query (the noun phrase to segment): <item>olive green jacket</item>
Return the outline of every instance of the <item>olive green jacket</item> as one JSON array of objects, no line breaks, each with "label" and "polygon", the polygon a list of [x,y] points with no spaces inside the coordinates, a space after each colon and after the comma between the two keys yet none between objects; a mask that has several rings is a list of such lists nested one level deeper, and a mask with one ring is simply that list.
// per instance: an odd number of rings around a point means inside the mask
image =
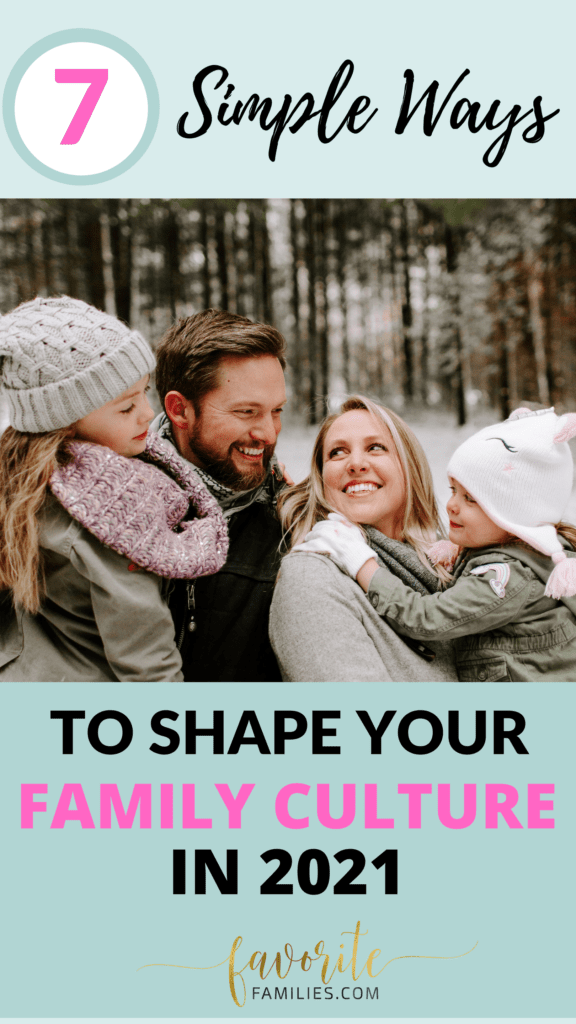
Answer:
[{"label": "olive green jacket", "polygon": [[[546,583],[554,567],[551,559],[519,543],[510,543],[498,548],[468,549],[461,554],[456,563],[453,582],[447,590],[424,597],[404,585],[386,569],[378,569],[370,582],[368,597],[376,611],[399,633],[421,641],[433,640],[454,640],[459,681],[471,682],[524,681],[576,681],[576,597],[558,601],[544,596]],[[576,556],[564,542],[571,556]]]},{"label": "olive green jacket", "polygon": [[13,608],[8,592],[0,593],[0,682],[105,681],[139,682],[150,681],[182,681],[181,660],[176,644],[172,619],[163,595],[167,581],[130,563],[129,559],[107,547],[78,523],[53,497],[49,496],[42,513],[40,538],[45,580],[45,595],[38,615],[32,615]]}]

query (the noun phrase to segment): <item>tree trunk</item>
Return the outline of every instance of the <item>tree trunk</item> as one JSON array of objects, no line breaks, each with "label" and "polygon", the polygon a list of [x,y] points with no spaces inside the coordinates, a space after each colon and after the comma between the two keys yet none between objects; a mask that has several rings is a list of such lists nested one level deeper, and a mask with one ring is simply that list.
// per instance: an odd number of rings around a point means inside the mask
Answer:
[{"label": "tree trunk", "polygon": [[[453,290],[454,339],[456,366],[454,371],[452,383],[455,399],[458,426],[466,424],[466,411],[462,357],[462,344],[460,326],[460,310],[458,298],[458,290],[455,282]],[[447,224],[445,236],[447,272],[455,277],[457,266],[457,236],[451,227]]]},{"label": "tree trunk", "polygon": [[88,302],[99,309],[105,309],[105,296],[104,273],[102,246],[102,236],[100,220],[101,210],[100,201],[85,200],[84,212],[85,216],[82,224],[81,237],[81,244],[84,255],[86,275],[85,285]]},{"label": "tree trunk", "polygon": [[303,381],[305,372],[304,357],[300,319],[300,299],[298,277],[298,272],[302,262],[301,257],[299,239],[299,226],[295,208],[295,200],[289,200],[290,206],[290,241],[292,254],[291,267],[291,286],[290,301],[293,318],[293,333],[292,358],[290,367],[296,408],[301,410],[303,395]]},{"label": "tree trunk", "polygon": [[211,308],[210,270],[209,265],[209,237],[207,213],[207,201],[203,199],[200,203],[200,242],[204,258],[202,266],[202,303],[204,308]]},{"label": "tree trunk", "polygon": [[318,422],[317,403],[317,386],[318,388],[316,354],[318,345],[317,336],[316,298],[314,268],[314,234],[313,211],[313,200],[304,200],[305,216],[303,223],[305,232],[305,248],[304,253],[308,279],[307,297],[308,301],[307,334],[307,357],[309,372],[307,403],[308,421],[312,425]]},{"label": "tree trunk", "polygon": [[73,297],[78,297],[78,270],[79,266],[78,235],[76,212],[74,205],[75,200],[63,200],[63,209],[66,237],[65,264],[65,273],[67,289],[67,294]]},{"label": "tree trunk", "polygon": [[176,210],[169,206],[166,213],[166,219],[164,225],[164,260],[166,279],[166,287],[169,307],[172,320],[175,321],[177,317],[177,308],[181,298],[180,248],[179,224]]},{"label": "tree trunk", "polygon": [[102,308],[111,315],[116,316],[116,306],[114,282],[113,256],[112,254],[110,230],[110,220],[107,212],[103,211],[100,216],[100,224],[101,242],[100,247],[102,255],[103,291],[104,292]]},{"label": "tree trunk", "polygon": [[347,274],[346,259],[345,216],[337,199],[339,208],[337,217],[335,221],[336,249],[336,272],[338,280],[342,338],[341,347],[341,356],[342,376],[346,392],[351,393],[350,358],[350,352],[348,314],[348,308],[346,288],[346,278]]},{"label": "tree trunk", "polygon": [[401,204],[401,225],[399,243],[400,241],[403,284],[402,320],[403,353],[404,357],[404,395],[408,400],[412,400],[414,396],[414,373],[412,339],[413,316],[411,299],[409,249],[410,241],[407,206],[407,200],[403,200]]},{"label": "tree trunk", "polygon": [[120,320],[129,323],[131,312],[131,228],[129,220],[124,216],[125,209],[121,205],[121,200],[109,198],[108,203],[109,229],[110,233],[110,246],[112,254],[112,264],[114,279],[114,293],[116,309],[116,314]]},{"label": "tree trunk", "polygon": [[326,200],[314,200],[314,284],[316,299],[317,335],[318,391],[316,402],[317,423],[321,421],[326,413],[329,387],[329,355],[327,309],[326,237]]},{"label": "tree trunk", "polygon": [[550,393],[547,368],[544,321],[541,311],[540,301],[543,291],[541,275],[542,269],[541,261],[532,253],[526,253],[526,260],[528,267],[528,275],[527,290],[530,322],[534,351],[539,401],[546,407],[550,405]]},{"label": "tree trunk", "polygon": [[260,209],[259,218],[261,241],[261,281],[262,303],[262,317],[264,322],[270,324],[273,319],[272,296],[272,276],[270,258],[270,248],[267,217],[267,200],[264,199]]},{"label": "tree trunk", "polygon": [[224,310],[228,310],[229,306],[229,291],[228,268],[225,222],[225,211],[222,206],[218,204],[216,209],[215,228],[215,235],[221,297],[221,306]]}]

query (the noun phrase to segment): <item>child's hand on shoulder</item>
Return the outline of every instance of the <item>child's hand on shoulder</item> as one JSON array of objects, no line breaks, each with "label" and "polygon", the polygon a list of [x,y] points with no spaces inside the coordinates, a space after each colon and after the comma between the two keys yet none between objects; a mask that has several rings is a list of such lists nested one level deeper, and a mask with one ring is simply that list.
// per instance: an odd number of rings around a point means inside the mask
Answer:
[{"label": "child's hand on shoulder", "polygon": [[323,520],[315,524],[302,543],[296,546],[293,550],[308,553],[319,553],[326,554],[347,574],[356,579],[361,569],[369,561],[374,561],[374,572],[377,567],[373,551],[364,539],[363,534],[359,527],[345,519],[342,515],[335,513],[330,513],[327,520]]}]

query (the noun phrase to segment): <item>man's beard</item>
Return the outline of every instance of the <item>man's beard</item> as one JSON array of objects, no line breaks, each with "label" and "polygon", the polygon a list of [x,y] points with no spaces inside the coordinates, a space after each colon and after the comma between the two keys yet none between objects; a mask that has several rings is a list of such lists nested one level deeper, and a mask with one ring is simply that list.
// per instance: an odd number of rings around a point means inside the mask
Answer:
[{"label": "man's beard", "polygon": [[[233,446],[224,454],[213,445],[207,443],[201,439],[200,423],[196,423],[188,438],[190,448],[194,454],[201,462],[206,472],[220,483],[236,491],[249,490],[257,486],[264,480],[269,463],[275,448],[275,444],[265,446],[261,464],[247,465],[245,470],[238,469],[233,461],[232,454]],[[250,441],[244,447],[255,447],[254,442]]]}]

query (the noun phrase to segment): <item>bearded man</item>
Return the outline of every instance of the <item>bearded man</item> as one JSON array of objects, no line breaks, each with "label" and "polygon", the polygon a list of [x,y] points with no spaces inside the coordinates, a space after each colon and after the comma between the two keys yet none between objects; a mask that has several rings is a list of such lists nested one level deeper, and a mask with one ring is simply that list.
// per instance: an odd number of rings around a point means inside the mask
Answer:
[{"label": "bearded man", "polygon": [[280,557],[281,528],[276,515],[276,497],[284,479],[274,453],[286,397],[284,380],[285,340],[277,329],[225,311],[208,309],[186,318],[168,330],[157,349],[156,386],[166,411],[151,425],[193,465],[223,509],[228,522],[230,541],[228,558],[220,573],[175,585],[171,603],[186,681],[278,681],[281,677],[268,637],[268,615]]}]

